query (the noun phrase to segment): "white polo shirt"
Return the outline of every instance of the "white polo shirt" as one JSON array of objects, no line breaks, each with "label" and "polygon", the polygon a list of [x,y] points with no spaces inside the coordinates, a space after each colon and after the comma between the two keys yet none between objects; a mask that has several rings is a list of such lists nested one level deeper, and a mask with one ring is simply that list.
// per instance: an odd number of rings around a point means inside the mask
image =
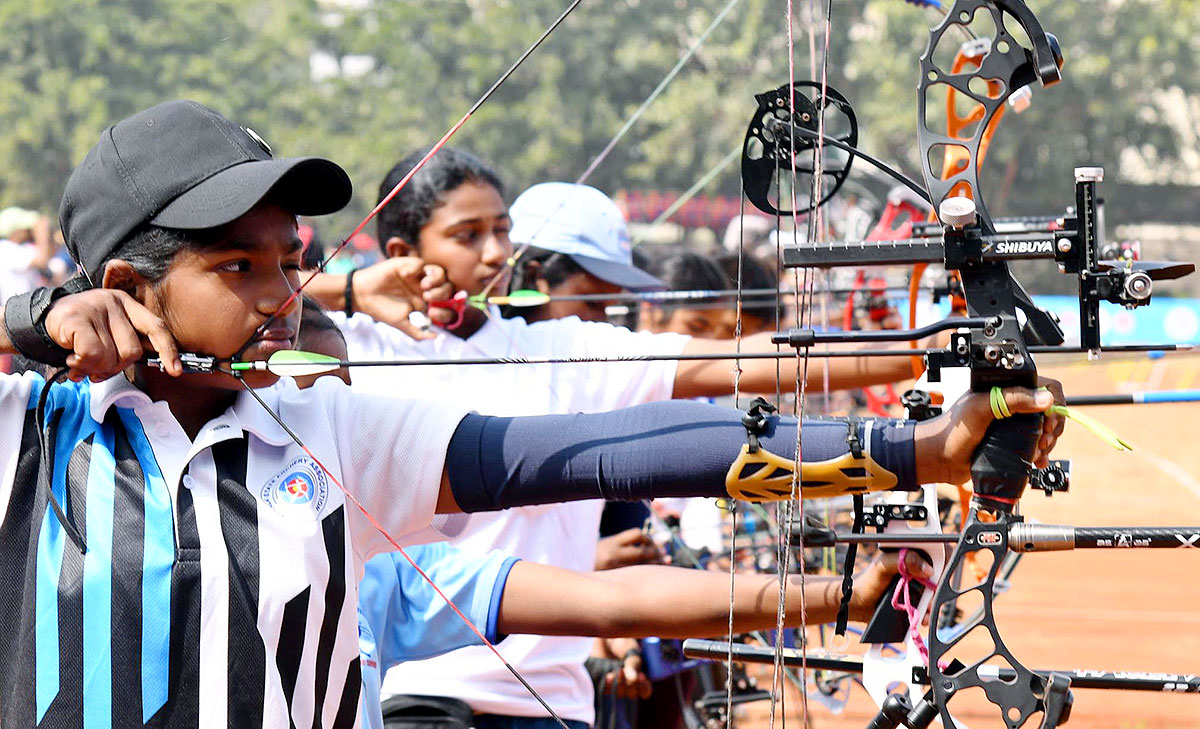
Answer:
[{"label": "white polo shirt", "polygon": [[[676,361],[551,365],[409,366],[394,368],[358,368],[351,373],[355,389],[375,393],[419,397],[500,416],[601,412],[669,398],[673,395]],[[584,322],[574,317],[528,324],[522,319],[503,319],[493,307],[488,322],[467,341],[443,332],[430,341],[417,341],[360,313],[349,319],[334,316],[346,336],[350,359],[610,356],[681,353],[690,338],[682,335],[637,333],[605,323]],[[536,562],[585,571],[593,570],[603,501],[582,501],[573,503],[527,507],[471,516],[463,533],[451,540],[454,545],[481,555],[493,550]],[[389,670],[383,684],[384,699],[401,693],[458,697],[478,712],[520,716],[545,717],[544,709],[483,646],[461,649],[437,658],[401,664]],[[518,635],[502,640],[499,650],[563,718],[593,723],[593,687],[583,665],[590,651],[591,639]]]},{"label": "white polo shirt", "polygon": [[0,609],[0,725],[85,725],[84,717],[114,726],[247,727],[282,729],[298,726],[355,727],[360,683],[356,589],[365,560],[392,547],[357,508],[347,504],[336,477],[401,544],[429,536],[449,439],[465,412],[464,408],[357,394],[332,377],[307,390],[299,392],[292,383],[258,392],[310,449],[329,475],[246,393],[191,440],[164,402],[155,402],[120,376],[98,383],[63,383],[52,387],[47,411],[54,470],[51,488],[87,547],[78,548],[51,510],[38,478],[43,459],[32,412],[45,381],[31,374],[0,377]]}]

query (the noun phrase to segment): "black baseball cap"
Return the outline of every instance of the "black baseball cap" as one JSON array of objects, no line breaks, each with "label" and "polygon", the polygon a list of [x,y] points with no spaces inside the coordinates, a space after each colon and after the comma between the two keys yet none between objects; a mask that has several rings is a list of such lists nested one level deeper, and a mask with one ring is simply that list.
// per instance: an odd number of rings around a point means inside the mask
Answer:
[{"label": "black baseball cap", "polygon": [[352,184],[346,172],[334,162],[319,157],[273,158],[270,146],[256,133],[193,101],[179,100],[163,103],[137,113],[108,128],[68,179],[59,211],[60,223],[69,253],[81,265],[94,285],[99,285],[100,265],[129,235],[145,225],[186,230],[208,229],[234,221],[268,196],[296,215],[323,215],[342,209],[352,197]]}]

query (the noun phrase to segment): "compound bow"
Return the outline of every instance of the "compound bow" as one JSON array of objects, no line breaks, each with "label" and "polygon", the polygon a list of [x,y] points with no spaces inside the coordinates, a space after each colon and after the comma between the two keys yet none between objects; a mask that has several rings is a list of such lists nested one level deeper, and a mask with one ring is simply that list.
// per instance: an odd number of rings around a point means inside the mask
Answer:
[{"label": "compound bow", "polygon": [[[1054,318],[1036,306],[1007,268],[1010,260],[1052,260],[1079,282],[1081,347],[1095,354],[1102,350],[1099,315],[1101,300],[1133,308],[1149,303],[1155,280],[1173,279],[1193,271],[1193,264],[1101,260],[1096,188],[1104,173],[1098,168],[1076,169],[1074,211],[1059,217],[1053,229],[1000,235],[980,193],[979,162],[991,130],[1009,98],[1035,81],[1046,87],[1060,80],[1061,55],[1058,44],[1021,0],[957,0],[931,34],[920,64],[918,123],[923,177],[941,224],[940,235],[869,245],[858,242],[784,247],[785,266],[813,268],[938,262],[960,275],[969,316],[988,320],[982,327],[955,333],[947,351],[926,355],[931,381],[938,381],[944,368],[967,368],[972,391],[985,392],[1001,387],[1038,385],[1030,345],[1057,346],[1065,340]],[[1037,713],[1043,728],[1057,727],[1070,716],[1071,686],[1200,692],[1200,679],[1159,673],[1126,680],[1107,672],[1030,670],[1011,653],[999,633],[992,607],[1001,566],[1009,552],[1088,547],[1176,547],[1190,543],[1200,528],[1083,528],[1026,524],[1018,514],[1017,506],[1033,474],[1029,464],[1041,430],[1041,415],[1016,415],[993,422],[973,461],[974,492],[960,535],[879,534],[861,541],[955,544],[933,593],[922,595],[917,611],[938,616],[966,596],[983,607],[975,620],[947,633],[930,627],[928,667],[913,664],[910,651],[897,664],[902,670],[869,682],[883,707],[871,727],[925,727],[937,717],[947,729],[963,726],[950,711],[950,700],[963,693],[982,693],[1008,729],[1018,729]],[[817,124],[801,114],[765,113],[761,95],[754,146],[765,145],[758,157],[787,161],[790,155],[812,151],[823,140]],[[968,27],[979,14],[991,20],[997,32],[975,68],[942,68],[934,58],[949,29]],[[977,107],[966,126],[943,134],[930,128],[935,96],[943,91],[969,98]],[[798,651],[789,664],[851,671],[850,660],[825,660]],[[812,344],[812,330],[798,329],[777,335],[777,341],[803,350]],[[964,566],[976,554],[991,564],[981,580],[962,583]],[[928,684],[924,698],[888,693],[888,683]],[[727,656],[728,645],[684,644],[689,655]],[[968,658],[964,639],[973,635],[986,641],[986,651]],[[1025,46],[1008,30],[1013,22],[1030,42]],[[932,159],[955,159],[955,163],[935,171]],[[1057,474],[1036,485],[1055,490]],[[872,670],[859,663],[865,678]],[[759,179],[746,188],[763,187]]]}]

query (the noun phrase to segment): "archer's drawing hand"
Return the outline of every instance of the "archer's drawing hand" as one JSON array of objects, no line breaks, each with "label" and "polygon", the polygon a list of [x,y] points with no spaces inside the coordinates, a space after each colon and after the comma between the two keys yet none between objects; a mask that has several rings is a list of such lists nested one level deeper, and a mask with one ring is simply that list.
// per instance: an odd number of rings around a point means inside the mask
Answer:
[{"label": "archer's drawing hand", "polygon": [[60,298],[48,311],[45,318],[46,332],[55,343],[71,352],[67,359],[70,379],[78,382],[89,376],[93,381],[100,381],[116,375],[127,367],[141,360],[152,350],[161,359],[167,372],[173,376],[182,374],[177,344],[164,321],[127,293],[116,289],[94,289]]},{"label": "archer's drawing hand", "polygon": [[[959,399],[947,413],[919,424],[915,436],[917,480],[921,483],[941,483],[962,484],[969,480],[972,456],[994,418],[987,393],[973,393]],[[1064,427],[1063,416],[1047,412],[1052,405],[1063,400],[1061,385],[1054,380],[1042,380],[1043,384],[1050,389],[1036,391],[1023,388],[1005,388],[1002,394],[1011,413],[1046,413],[1033,459],[1035,465],[1042,467],[1048,464],[1048,457]]]},{"label": "archer's drawing hand", "polygon": [[601,571],[642,564],[665,564],[665,557],[661,549],[651,538],[640,529],[635,527],[599,540],[597,546],[595,569]]},{"label": "archer's drawing hand", "polygon": [[[898,572],[899,552],[880,553],[864,570],[854,576],[853,593],[850,604],[850,619],[857,622],[866,622],[870,620],[879,602],[891,596],[884,594],[892,579]],[[926,580],[934,580],[932,567],[914,550],[910,550],[906,556],[907,573],[918,576]]]},{"label": "archer's drawing hand", "polygon": [[414,339],[420,340],[434,338],[435,333],[422,330],[409,321],[409,314],[415,311],[427,312],[431,320],[443,326],[454,320],[456,314],[445,308],[429,308],[429,302],[450,299],[454,293],[453,286],[447,280],[443,267],[425,263],[419,256],[390,257],[356,272],[353,282],[355,308],[375,319],[395,327]]}]

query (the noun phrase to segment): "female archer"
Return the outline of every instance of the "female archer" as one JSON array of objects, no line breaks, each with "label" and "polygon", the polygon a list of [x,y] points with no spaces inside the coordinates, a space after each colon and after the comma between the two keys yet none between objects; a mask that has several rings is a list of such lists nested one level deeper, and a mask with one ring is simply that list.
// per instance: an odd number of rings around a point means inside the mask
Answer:
[{"label": "female archer", "polygon": [[[447,309],[437,310],[447,328],[435,334],[405,333],[408,296],[424,301],[449,298],[445,292],[435,293],[447,279],[462,296],[497,292],[514,256],[513,242],[564,255],[585,271],[578,276],[607,276],[611,285],[641,285],[630,264],[628,234],[617,205],[595,188],[562,184],[536,185],[519,197],[510,217],[499,174],[479,158],[459,150],[443,149],[382,207],[377,220],[379,241],[390,259],[350,276],[317,276],[313,288],[328,308],[358,310],[350,316],[336,314],[352,359],[436,359],[550,357],[609,357],[736,352],[737,342],[665,333],[633,333],[621,327],[572,317],[531,322],[500,317],[497,307],[466,308],[459,322],[446,319]],[[427,398],[492,415],[513,416],[602,412],[666,400],[725,395],[734,390],[727,362],[666,360],[563,365],[407,366],[401,371],[363,368],[354,374],[354,389],[375,394]],[[593,569],[602,502],[593,500],[562,505],[530,507],[474,516],[452,541],[457,547],[483,554],[493,549],[531,561],[581,571]],[[478,713],[512,724],[536,727],[545,711],[516,678],[497,670],[483,647],[474,647],[429,660],[402,664],[390,671],[384,682],[384,695],[415,694],[463,699]],[[591,725],[594,716],[592,683],[583,667],[591,639],[524,635],[507,640],[521,674],[546,694],[568,719]],[[911,373],[907,356],[892,358],[830,360],[830,386],[837,388],[904,379]],[[777,372],[775,360],[741,361],[741,388],[751,392],[775,391]],[[422,157],[415,153],[396,164],[379,186],[379,200],[384,200]],[[743,339],[743,351],[775,351],[768,334]],[[811,389],[824,379],[816,359],[809,371]],[[797,369],[794,359],[782,362],[785,378]]]},{"label": "female archer", "polygon": [[[691,403],[658,404],[606,414],[505,418],[476,415],[459,406],[358,393],[331,377],[302,392],[268,372],[185,373],[180,352],[258,361],[292,345],[299,316],[300,248],[295,215],[321,215],[341,208],[350,198],[350,180],[339,166],[322,158],[275,159],[261,136],[196,103],[179,101],[146,109],[108,128],[67,182],[59,215],[66,242],[86,281],[79,292],[40,289],[5,301],[0,351],[64,366],[68,382],[31,374],[0,377],[0,515],[0,562],[7,598],[0,601],[0,722],[7,726],[74,724],[267,727],[356,725],[359,681],[355,585],[367,558],[454,530],[459,512],[586,498],[638,499],[662,495],[744,494],[745,484],[728,471],[748,441],[740,413]],[[910,488],[922,481],[962,481],[971,452],[992,418],[987,399],[972,397],[938,420],[857,430],[878,480],[862,485]],[[806,423],[803,458],[812,463],[847,453],[845,423]],[[760,448],[776,454],[796,453],[796,423],[770,417],[757,437]],[[1014,412],[1043,411],[1051,398],[1014,389],[1007,398]],[[1048,416],[1042,451],[1054,445],[1056,420]],[[163,361],[161,371],[144,363],[151,350]]]}]

